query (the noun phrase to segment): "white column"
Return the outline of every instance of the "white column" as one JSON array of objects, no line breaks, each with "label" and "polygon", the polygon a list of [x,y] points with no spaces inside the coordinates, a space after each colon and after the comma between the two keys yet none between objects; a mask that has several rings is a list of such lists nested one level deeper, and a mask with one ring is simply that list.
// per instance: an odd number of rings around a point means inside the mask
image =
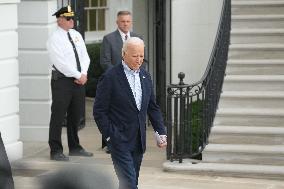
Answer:
[{"label": "white column", "polygon": [[1,0],[0,3],[0,46],[0,100],[0,130],[7,154],[10,161],[18,159],[22,157],[23,145],[21,141],[19,141],[20,130],[19,127],[19,90],[18,85],[19,81],[18,72],[18,34],[17,29],[18,25],[17,12],[17,6],[20,0]]},{"label": "white column", "polygon": [[48,141],[48,136],[50,113],[51,98],[50,83],[50,70],[48,54],[46,48],[46,42],[49,36],[56,27],[55,18],[51,16],[57,9],[57,0],[22,0],[19,6],[19,62],[20,82],[19,86],[20,92],[20,119],[21,139],[27,141]]}]

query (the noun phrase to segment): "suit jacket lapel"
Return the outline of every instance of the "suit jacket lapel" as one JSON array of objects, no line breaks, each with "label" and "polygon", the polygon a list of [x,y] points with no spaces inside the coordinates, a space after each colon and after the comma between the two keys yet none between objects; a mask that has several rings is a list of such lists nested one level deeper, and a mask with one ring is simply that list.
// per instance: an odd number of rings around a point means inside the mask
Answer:
[{"label": "suit jacket lapel", "polygon": [[116,30],[116,37],[117,43],[116,41],[115,45],[116,43],[119,48],[120,46],[119,51],[121,51],[121,49],[122,45],[123,47],[123,42],[120,34],[118,30]]},{"label": "suit jacket lapel", "polygon": [[126,76],[123,69],[123,65],[121,64],[120,64],[118,69],[117,72],[119,81],[121,85],[127,92],[129,99],[131,102],[136,108],[137,110],[137,108],[134,96],[133,95],[132,91]]},{"label": "suit jacket lapel", "polygon": [[146,91],[146,87],[145,84],[146,86],[145,79],[146,77],[142,70],[141,69],[139,75],[140,79],[142,92],[142,99],[141,104],[141,108],[140,112],[144,106],[143,107],[145,100],[146,95],[145,97],[146,94],[144,94],[148,91]]}]

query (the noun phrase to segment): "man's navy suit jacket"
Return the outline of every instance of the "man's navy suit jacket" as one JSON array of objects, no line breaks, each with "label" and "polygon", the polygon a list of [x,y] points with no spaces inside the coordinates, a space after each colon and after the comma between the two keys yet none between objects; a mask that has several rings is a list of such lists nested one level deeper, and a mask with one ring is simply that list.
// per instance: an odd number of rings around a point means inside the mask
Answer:
[{"label": "man's navy suit jacket", "polygon": [[[103,41],[101,46],[100,55],[100,63],[103,69],[105,70],[109,69],[115,65],[121,62],[122,58],[122,50],[123,42],[120,34],[118,30],[115,31],[104,36]],[[133,37],[138,37],[142,39],[142,37],[137,34],[130,32],[130,36]]]},{"label": "man's navy suit jacket", "polygon": [[[142,92],[141,110],[139,111],[136,105],[134,97],[126,76],[123,69],[123,65],[120,63],[115,66],[103,74],[98,84],[96,94],[93,111],[94,118],[100,131],[105,139],[110,138],[109,142],[113,148],[117,148],[121,150],[133,150],[137,141],[137,136],[141,136],[141,141],[143,152],[146,150],[146,115],[147,113],[155,131],[164,136],[166,133],[161,112],[159,107],[156,103],[150,74],[143,69],[140,69],[140,77]],[[136,134],[140,131],[140,135]]]}]

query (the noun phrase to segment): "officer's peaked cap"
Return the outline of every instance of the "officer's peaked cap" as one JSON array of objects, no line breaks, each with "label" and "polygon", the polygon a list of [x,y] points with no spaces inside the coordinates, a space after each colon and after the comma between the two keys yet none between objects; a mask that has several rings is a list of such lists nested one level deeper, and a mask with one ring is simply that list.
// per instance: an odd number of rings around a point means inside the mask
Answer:
[{"label": "officer's peaked cap", "polygon": [[56,12],[51,16],[56,16],[57,18],[62,16],[67,17],[74,17],[74,12],[72,10],[70,5],[68,5],[68,6],[60,8],[57,12]]}]

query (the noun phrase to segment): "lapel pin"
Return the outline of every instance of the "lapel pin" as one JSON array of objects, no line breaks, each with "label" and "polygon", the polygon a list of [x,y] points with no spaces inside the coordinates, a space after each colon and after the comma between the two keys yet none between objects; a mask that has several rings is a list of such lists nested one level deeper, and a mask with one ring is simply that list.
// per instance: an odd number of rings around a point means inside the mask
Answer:
[{"label": "lapel pin", "polygon": [[142,75],[143,79],[147,77],[143,76]]}]

